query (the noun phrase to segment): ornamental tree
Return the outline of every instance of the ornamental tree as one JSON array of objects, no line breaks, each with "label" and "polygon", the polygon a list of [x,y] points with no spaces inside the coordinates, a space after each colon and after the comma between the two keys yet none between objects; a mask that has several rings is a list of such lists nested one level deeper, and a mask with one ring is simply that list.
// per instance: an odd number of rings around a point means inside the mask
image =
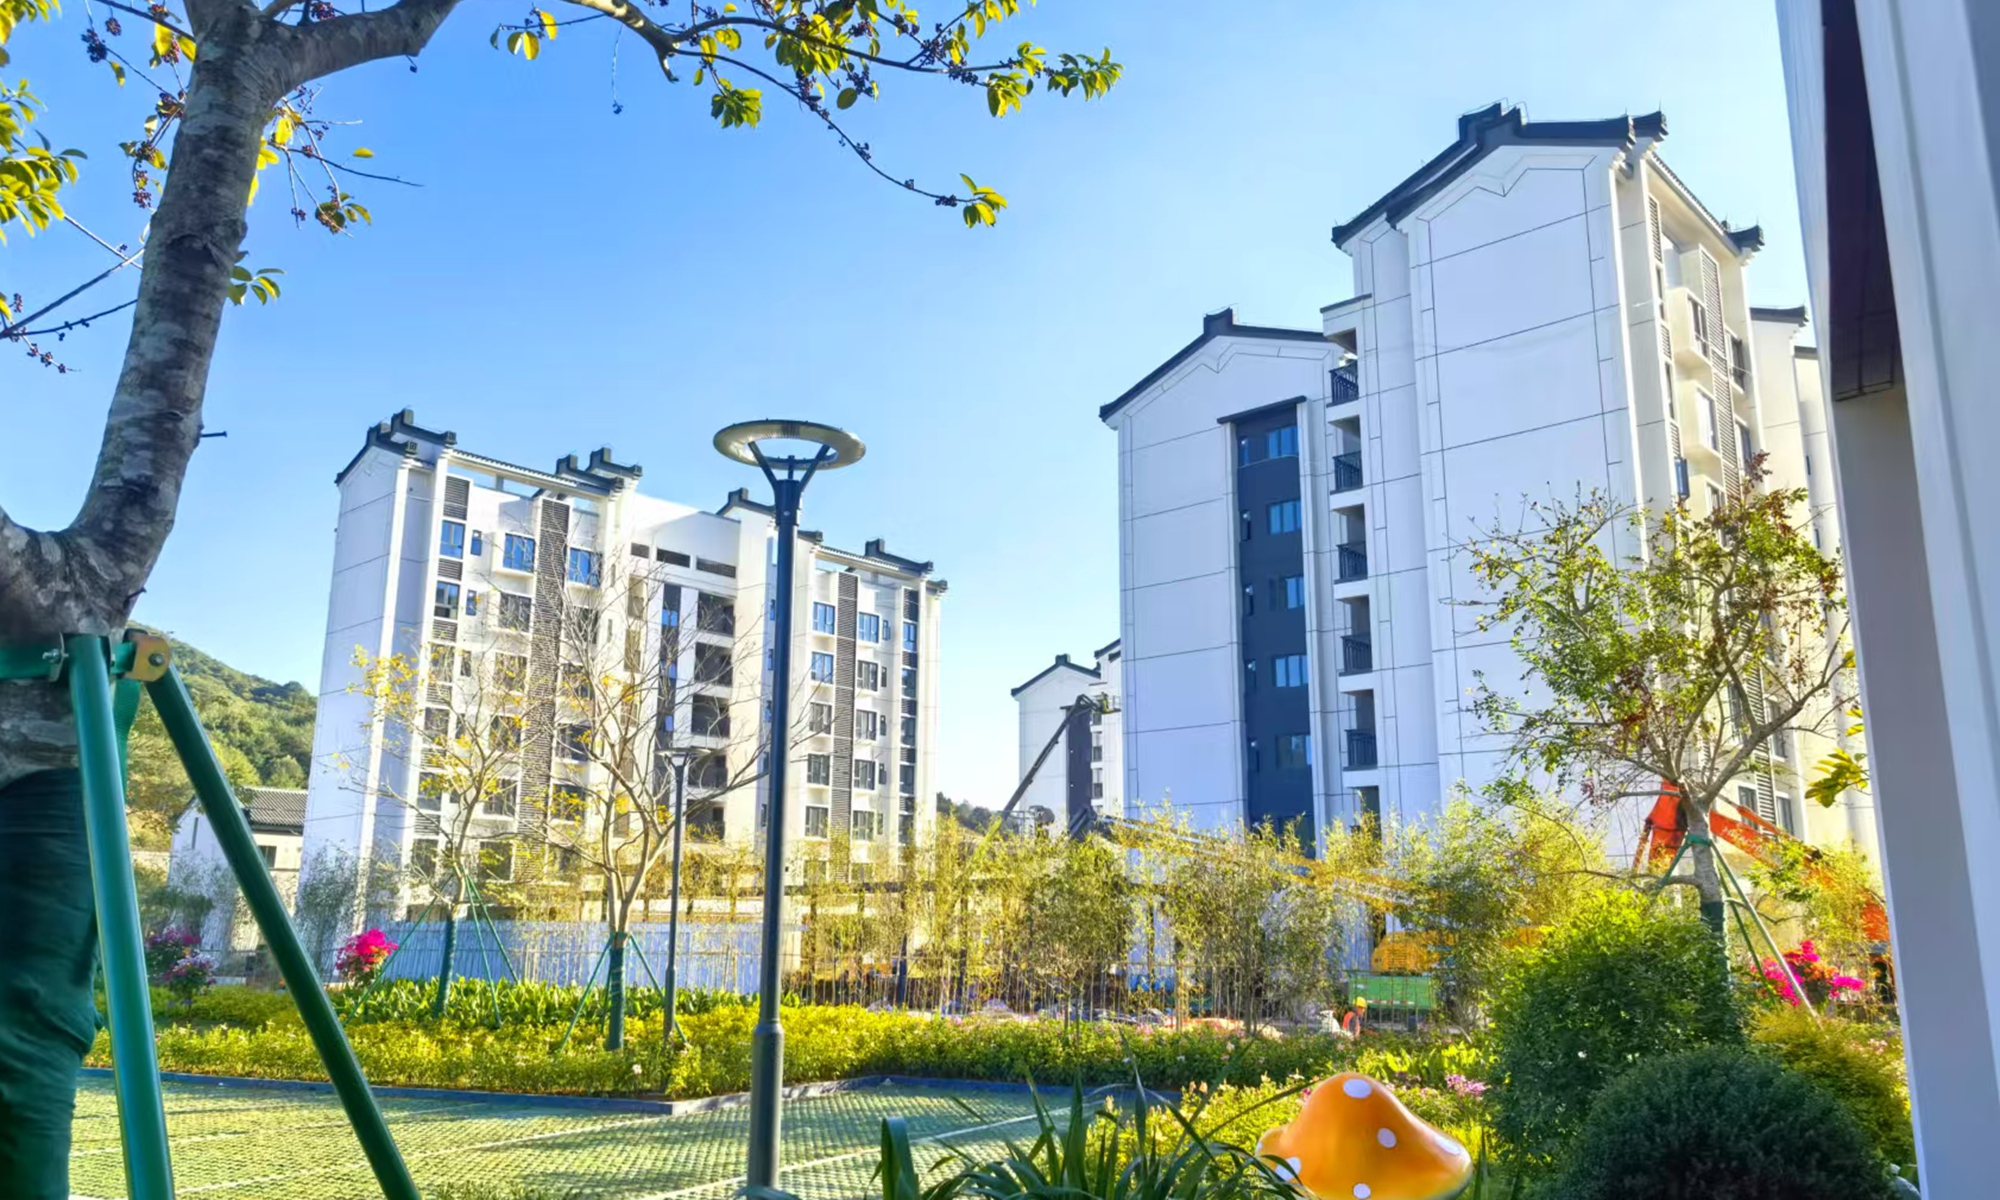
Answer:
[{"label": "ornamental tree", "polygon": [[1478,629],[1507,631],[1522,669],[1518,682],[1477,677],[1470,708],[1489,728],[1510,738],[1513,762],[1575,785],[1596,804],[1677,795],[1689,842],[1690,868],[1661,882],[1694,886],[1712,930],[1722,935],[1723,898],[1709,818],[1727,788],[1769,766],[1768,745],[1789,730],[1831,736],[1856,696],[1839,559],[1820,552],[1792,514],[1804,508],[1803,490],[1759,491],[1760,470],[1752,469],[1742,486],[1703,516],[1680,504],[1655,516],[1591,491],[1572,504],[1534,503],[1519,530],[1487,530],[1468,547],[1473,572],[1491,596],[1475,603]]}]

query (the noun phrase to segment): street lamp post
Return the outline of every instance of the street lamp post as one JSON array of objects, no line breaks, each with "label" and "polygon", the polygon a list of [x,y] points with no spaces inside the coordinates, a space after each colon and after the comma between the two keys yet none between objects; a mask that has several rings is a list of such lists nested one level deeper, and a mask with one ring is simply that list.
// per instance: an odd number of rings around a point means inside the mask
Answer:
[{"label": "street lamp post", "polygon": [[683,861],[683,833],[686,810],[685,794],[687,773],[693,761],[691,756],[684,753],[676,764],[673,840],[671,866],[669,937],[665,967],[665,1028],[663,1034],[663,1044],[668,1044],[678,1031],[677,1008],[677,960],[681,899],[680,892]]},{"label": "street lamp post", "polygon": [[[783,1036],[780,1018],[782,911],[784,892],[786,780],[789,736],[794,548],[801,494],[816,471],[847,466],[863,457],[865,446],[850,434],[829,426],[789,420],[764,420],[731,425],[715,434],[714,448],[730,459],[758,467],[772,487],[777,546],[775,566],[770,760],[767,774],[766,853],[759,973],[759,1018],[753,1030],[748,1157],[745,1182],[748,1189],[775,1188],[779,1176],[780,1114],[783,1067]],[[805,443],[810,454],[767,454],[760,442]]]}]

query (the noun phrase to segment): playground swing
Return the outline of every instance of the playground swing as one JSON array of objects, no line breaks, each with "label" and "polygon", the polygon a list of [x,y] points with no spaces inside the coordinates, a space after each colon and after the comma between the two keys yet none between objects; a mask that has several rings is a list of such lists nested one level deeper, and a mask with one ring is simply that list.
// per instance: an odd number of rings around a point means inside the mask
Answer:
[{"label": "playground swing", "polygon": [[41,681],[68,689],[76,727],[85,825],[129,1200],[173,1200],[174,1188],[125,808],[126,742],[143,690],[150,696],[249,908],[270,950],[386,1200],[419,1200],[419,1193],[251,835],[248,823],[200,722],[163,637],[132,629],[115,645],[100,635],[71,635],[39,645],[0,645],[0,681]]}]

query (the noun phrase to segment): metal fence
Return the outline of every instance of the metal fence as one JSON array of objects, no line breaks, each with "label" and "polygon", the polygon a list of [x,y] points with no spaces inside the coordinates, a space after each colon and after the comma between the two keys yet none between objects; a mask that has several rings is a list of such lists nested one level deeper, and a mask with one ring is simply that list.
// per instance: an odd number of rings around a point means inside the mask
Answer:
[{"label": "metal fence", "polygon": [[[609,930],[606,922],[498,921],[491,924],[460,920],[455,933],[453,973],[466,978],[505,979],[511,973],[520,980],[569,985],[581,984],[590,978],[606,946]],[[680,986],[749,994],[756,988],[757,925],[745,923],[681,922],[677,970]],[[435,978],[443,956],[444,926],[440,921],[387,923],[382,931],[400,947],[384,972],[391,979]],[[628,978],[635,984],[649,983],[666,969],[669,926],[664,922],[634,923],[628,931],[637,952],[629,961]]]}]

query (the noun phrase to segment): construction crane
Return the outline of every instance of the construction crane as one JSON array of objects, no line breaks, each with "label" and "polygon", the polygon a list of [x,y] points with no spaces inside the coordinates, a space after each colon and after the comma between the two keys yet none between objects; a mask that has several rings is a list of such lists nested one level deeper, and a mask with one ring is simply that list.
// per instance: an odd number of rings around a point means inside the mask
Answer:
[{"label": "construction crane", "polygon": [[[998,820],[1004,826],[1053,752],[1073,728],[1080,728],[1085,721],[1118,711],[1108,695],[1095,697],[1080,693],[1074,701],[1062,709],[1063,717],[998,814]],[[1096,820],[1095,810],[1086,798],[1070,796],[1065,829],[1072,838],[1081,838],[1089,832]]]}]

